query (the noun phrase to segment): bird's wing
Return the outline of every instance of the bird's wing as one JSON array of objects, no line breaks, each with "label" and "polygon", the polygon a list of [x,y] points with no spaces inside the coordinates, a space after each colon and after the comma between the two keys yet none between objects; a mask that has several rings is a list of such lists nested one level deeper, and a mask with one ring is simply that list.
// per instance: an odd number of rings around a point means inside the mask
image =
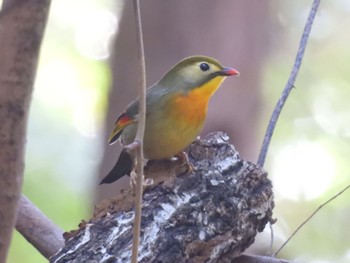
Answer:
[{"label": "bird's wing", "polygon": [[[116,122],[113,130],[109,137],[109,144],[113,144],[120,136],[124,128],[133,123],[137,122],[138,112],[138,99],[129,104],[129,105],[124,113],[120,115]],[[167,101],[166,97],[172,93],[168,89],[157,84],[154,85],[147,89],[146,98],[146,115],[155,110],[160,110]]]},{"label": "bird's wing", "polygon": [[130,175],[131,172],[134,166],[134,164],[135,160],[133,156],[128,153],[126,149],[123,149],[119,157],[117,162],[113,168],[103,179],[100,183],[101,184],[108,184],[113,182],[126,175]]},{"label": "bird's wing", "polygon": [[117,141],[121,134],[124,128],[133,123],[137,121],[135,117],[129,114],[128,113],[127,111],[119,116],[116,122],[113,130],[109,137],[109,141],[108,139],[109,144],[113,144],[116,140]]}]

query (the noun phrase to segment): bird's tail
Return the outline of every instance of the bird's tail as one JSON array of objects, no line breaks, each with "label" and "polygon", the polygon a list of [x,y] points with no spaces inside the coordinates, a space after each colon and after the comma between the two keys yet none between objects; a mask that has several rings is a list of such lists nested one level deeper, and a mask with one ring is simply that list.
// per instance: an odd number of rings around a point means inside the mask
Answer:
[{"label": "bird's tail", "polygon": [[112,170],[104,177],[100,183],[100,185],[103,184],[107,184],[112,183],[117,180],[126,175],[130,175],[134,165],[134,158],[125,150],[127,149],[123,149],[118,159],[118,160]]}]

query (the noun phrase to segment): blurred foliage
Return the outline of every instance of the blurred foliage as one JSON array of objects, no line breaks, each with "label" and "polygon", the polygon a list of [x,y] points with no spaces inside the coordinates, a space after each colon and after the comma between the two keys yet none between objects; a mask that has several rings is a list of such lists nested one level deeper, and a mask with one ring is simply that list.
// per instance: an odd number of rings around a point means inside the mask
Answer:
[{"label": "blurred foliage", "polygon": [[[348,72],[350,68],[350,36],[347,32],[347,26],[350,22],[350,1],[322,1],[311,33],[309,42],[295,86],[283,110],[272,141],[267,167],[274,184],[276,199],[275,216],[278,220],[274,228],[277,236],[282,236],[284,240],[322,203],[349,184],[350,172],[348,168],[348,156],[350,156],[350,91],[349,87],[350,79]],[[280,256],[307,262],[350,262],[350,231],[346,229],[350,218],[348,201],[350,194],[349,190],[325,207],[296,235],[282,252]],[[280,20],[277,38],[281,41],[273,52],[264,76],[265,116],[269,116],[289,76],[309,9],[312,1],[290,1],[281,3],[277,14]],[[261,123],[265,129],[267,119]]]},{"label": "blurred foliage", "polygon": [[[101,136],[110,80],[109,71],[106,61],[109,55],[108,43],[117,29],[119,1],[71,1],[53,1],[45,39],[42,49],[39,69],[31,108],[27,150],[24,192],[43,212],[64,230],[73,230],[82,219],[87,219],[91,213],[90,206],[94,196],[95,174],[101,158]],[[278,220],[274,227],[277,236],[284,240],[318,206],[349,183],[348,157],[350,153],[350,114],[349,103],[350,35],[347,28],[350,22],[350,2],[345,0],[323,1],[320,7],[297,81],[283,111],[273,138],[266,166],[273,181],[276,193],[276,203],[275,216]],[[350,217],[349,200],[350,192],[346,193],[321,210],[287,246],[279,256],[311,262],[350,262],[350,233],[347,227]],[[262,138],[267,121],[282,89],[288,79],[311,2],[299,0],[295,1],[272,1],[277,23],[273,32],[268,32],[273,43],[273,50],[264,69],[264,107],[263,118],[258,136]],[[48,262],[17,233],[15,233],[8,262]]]}]

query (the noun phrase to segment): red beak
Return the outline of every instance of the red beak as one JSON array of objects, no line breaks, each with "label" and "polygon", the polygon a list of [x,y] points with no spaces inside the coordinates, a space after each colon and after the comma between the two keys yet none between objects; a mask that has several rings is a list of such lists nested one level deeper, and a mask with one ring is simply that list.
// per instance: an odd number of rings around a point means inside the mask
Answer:
[{"label": "red beak", "polygon": [[216,73],[219,75],[224,76],[235,76],[233,75],[239,76],[240,74],[236,69],[228,67],[226,67]]}]

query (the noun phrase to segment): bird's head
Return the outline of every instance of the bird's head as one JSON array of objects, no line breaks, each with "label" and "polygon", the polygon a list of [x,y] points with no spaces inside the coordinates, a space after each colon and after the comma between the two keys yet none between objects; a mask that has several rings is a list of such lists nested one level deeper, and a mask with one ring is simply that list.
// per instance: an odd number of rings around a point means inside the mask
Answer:
[{"label": "bird's head", "polygon": [[160,86],[178,90],[182,90],[186,92],[196,88],[200,87],[214,79],[218,78],[220,84],[226,76],[238,76],[239,72],[232,68],[228,67],[224,67],[221,63],[214,59],[209,57],[203,56],[192,56],[182,60],[170,69],[162,78],[159,82]]}]

